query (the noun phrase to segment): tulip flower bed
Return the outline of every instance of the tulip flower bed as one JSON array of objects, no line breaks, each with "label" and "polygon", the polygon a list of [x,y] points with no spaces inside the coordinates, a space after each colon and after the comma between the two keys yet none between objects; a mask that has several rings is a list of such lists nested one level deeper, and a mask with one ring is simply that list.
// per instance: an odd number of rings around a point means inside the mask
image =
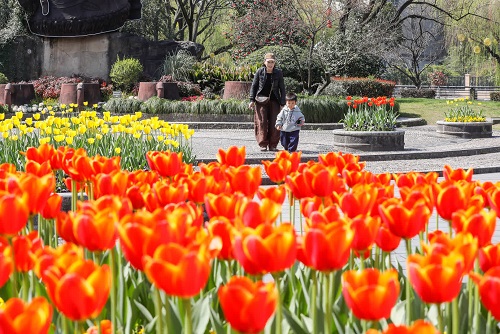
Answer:
[{"label": "tulip flower bed", "polygon": [[[17,333],[261,333],[497,333],[500,316],[500,245],[490,244],[499,212],[500,184],[473,182],[473,172],[444,166],[444,181],[438,182],[438,173],[371,174],[357,156],[333,152],[320,155],[317,162],[300,163],[300,153],[277,152],[273,161],[263,161],[264,170],[276,186],[261,187],[261,167],[245,165],[245,147],[218,151],[217,162],[194,166],[183,162],[182,154],[169,151],[148,151],[145,155],[150,170],[122,170],[119,157],[90,156],[85,150],[44,144],[26,150],[26,171],[17,171],[13,164],[0,165],[0,297],[0,332]],[[74,201],[70,212],[60,212],[61,198],[54,193],[55,181],[54,171],[61,169],[69,175]],[[406,276],[401,266],[392,266],[391,255],[403,240],[407,248]],[[300,207],[300,215],[290,214],[291,221],[283,221],[282,209],[286,199],[291,207]],[[51,165],[44,169],[28,168],[48,161]],[[32,226],[35,215],[38,219],[38,230]],[[429,221],[433,212],[437,213],[437,221]],[[420,244],[411,241],[416,236],[420,238]],[[84,191],[89,199],[80,200]]]}]

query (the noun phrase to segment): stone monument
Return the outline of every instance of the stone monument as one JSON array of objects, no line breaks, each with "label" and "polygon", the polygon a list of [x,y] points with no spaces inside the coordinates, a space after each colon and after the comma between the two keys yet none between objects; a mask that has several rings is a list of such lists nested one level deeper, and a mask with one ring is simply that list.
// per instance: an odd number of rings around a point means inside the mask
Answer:
[{"label": "stone monument", "polygon": [[99,34],[117,30],[129,19],[139,19],[141,15],[141,4],[140,0],[18,0],[19,4],[21,5],[28,15],[28,22],[29,28],[33,34],[46,37],[65,37],[86,36]]}]

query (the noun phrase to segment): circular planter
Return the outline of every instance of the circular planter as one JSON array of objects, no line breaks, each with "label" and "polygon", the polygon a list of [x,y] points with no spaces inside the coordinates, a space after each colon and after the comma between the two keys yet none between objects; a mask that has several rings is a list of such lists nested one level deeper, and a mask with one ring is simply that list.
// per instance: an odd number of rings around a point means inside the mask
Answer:
[{"label": "circular planter", "polygon": [[89,106],[90,105],[96,104],[102,100],[101,97],[100,87],[98,83],[67,83],[61,85],[61,91],[59,101],[62,104],[78,104],[79,106],[83,106],[83,102],[88,102]]},{"label": "circular planter", "polygon": [[341,129],[333,130],[334,138],[334,145],[339,148],[345,150],[374,151],[395,151],[404,150],[404,131],[399,130],[391,131],[349,131]]},{"label": "circular planter", "polygon": [[223,99],[232,99],[230,98],[239,99],[246,99],[249,97],[251,85],[252,85],[252,82],[242,81],[226,81],[224,85],[224,88]]},{"label": "circular planter", "polygon": [[493,122],[489,121],[483,122],[454,122],[438,121],[436,129],[437,133],[456,136],[464,138],[483,138],[492,136],[492,130]]},{"label": "circular planter", "polygon": [[35,97],[35,92],[33,84],[10,84],[0,84],[0,103],[8,105],[20,105],[31,104]]},{"label": "circular planter", "polygon": [[138,100],[145,101],[154,96],[171,100],[176,100],[180,99],[179,91],[176,83],[170,82],[139,82]]}]

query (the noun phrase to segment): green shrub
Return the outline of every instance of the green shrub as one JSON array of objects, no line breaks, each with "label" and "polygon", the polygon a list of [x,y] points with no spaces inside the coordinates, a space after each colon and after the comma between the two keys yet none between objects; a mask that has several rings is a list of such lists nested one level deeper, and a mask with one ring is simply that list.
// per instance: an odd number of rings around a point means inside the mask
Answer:
[{"label": "green shrub", "polygon": [[137,83],[143,71],[143,67],[139,60],[134,58],[126,58],[122,59],[118,58],[112,66],[110,73],[110,77],[114,85],[118,88],[123,90],[127,92],[131,90],[136,82]]},{"label": "green shrub", "polygon": [[303,91],[303,87],[302,83],[295,79],[291,77],[284,77],[284,81],[287,93],[290,92],[299,93]]},{"label": "green shrub", "polygon": [[132,98],[111,98],[104,104],[103,109],[109,111],[113,113],[117,113],[132,114],[136,112],[141,110],[142,101]]},{"label": "green shrub", "polygon": [[500,101],[500,91],[496,91],[498,92],[492,92],[490,93],[490,97],[491,101]]},{"label": "green shrub", "polygon": [[401,91],[401,97],[404,98],[435,98],[436,92],[435,90],[431,89],[422,89],[410,88],[406,88]]},{"label": "green shrub", "polygon": [[9,107],[8,105],[4,105],[0,104],[0,113],[4,114],[8,112],[9,112]]},{"label": "green shrub", "polygon": [[5,84],[9,83],[9,81],[6,75],[2,73],[0,73],[0,84]]},{"label": "green shrub", "polygon": [[367,78],[346,78],[334,77],[332,81],[336,81],[341,82],[343,87],[345,90],[347,95],[356,96],[384,96],[388,97],[392,96],[395,86],[395,82],[386,80]]},{"label": "green shrub", "polygon": [[189,52],[185,50],[180,50],[179,52],[167,55],[163,62],[162,69],[162,75],[170,75],[173,80],[180,81],[189,81],[194,70],[193,68],[196,63],[196,58]]},{"label": "green shrub", "polygon": [[347,104],[343,101],[331,97],[323,96],[318,97],[300,97],[298,100],[298,105],[305,117],[307,123],[338,123],[343,117],[347,110]]}]

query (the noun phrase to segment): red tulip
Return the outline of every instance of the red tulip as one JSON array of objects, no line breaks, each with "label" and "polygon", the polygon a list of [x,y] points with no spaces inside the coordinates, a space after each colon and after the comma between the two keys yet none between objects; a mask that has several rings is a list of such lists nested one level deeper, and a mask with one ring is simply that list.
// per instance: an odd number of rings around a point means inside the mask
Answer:
[{"label": "red tulip", "polygon": [[450,302],[459,295],[462,284],[462,278],[464,274],[464,260],[462,255],[453,251],[448,255],[437,253],[425,256],[418,254],[412,254],[407,258],[409,280],[416,293],[424,303],[443,303]]},{"label": "red tulip", "polygon": [[453,170],[451,166],[447,165],[445,165],[443,171],[443,176],[446,181],[458,181],[463,180],[469,182],[473,181],[472,180],[473,174],[473,170],[474,169],[470,168],[466,171],[460,168]]},{"label": "red tulip", "polygon": [[452,214],[452,227],[457,232],[465,232],[470,233],[477,238],[479,247],[483,247],[490,243],[496,226],[496,214],[495,210],[487,211],[482,208],[483,207],[471,206],[465,210],[461,210],[457,211]]},{"label": "red tulip", "polygon": [[211,260],[214,255],[212,251],[209,247],[210,240],[199,244],[192,244],[187,246],[183,246],[175,243],[163,244],[156,249],[153,256],[146,255],[143,257],[144,271],[150,281],[169,295],[184,298],[190,298],[198,295],[205,286],[208,280],[211,269]]},{"label": "red tulip", "polygon": [[249,198],[253,198],[258,189],[261,184],[262,176],[262,172],[260,167],[253,167],[246,165],[242,165],[238,167],[231,167],[227,169],[227,173],[230,185],[233,191],[242,193]]},{"label": "red tulip", "polygon": [[393,269],[383,272],[373,268],[360,271],[354,271],[352,270],[344,272],[342,276],[342,292],[345,299],[346,303],[356,317],[363,320],[375,320],[386,319],[390,317],[391,311],[399,298],[400,286],[398,279],[398,272]]},{"label": "red tulip", "polygon": [[233,276],[227,284],[219,288],[218,295],[222,309],[226,319],[232,328],[242,333],[259,333],[264,330],[267,322],[276,310],[278,297],[274,283],[268,283],[266,284],[261,281],[254,283],[249,278]]},{"label": "red tulip", "polygon": [[24,334],[28,333],[33,334],[44,334],[48,333],[52,322],[52,316],[53,312],[52,307],[44,297],[34,297],[29,303],[25,303],[21,298],[10,298],[0,309],[0,333],[19,334]]},{"label": "red tulip", "polygon": [[258,198],[261,200],[265,198],[267,198],[281,205],[283,204],[286,197],[286,190],[284,186],[280,185],[281,186],[271,187],[259,187],[257,194]]},{"label": "red tulip", "polygon": [[44,272],[43,281],[46,285],[48,294],[58,310],[71,320],[80,321],[97,317],[100,313],[108,300],[111,284],[111,275],[109,267],[106,264],[100,267],[90,260],[82,260],[74,262],[51,266]]},{"label": "red tulip", "polygon": [[246,153],[245,146],[239,147],[235,146],[231,146],[225,152],[223,149],[219,149],[216,155],[218,162],[222,165],[238,167],[244,164],[245,160]]},{"label": "red tulip", "polygon": [[413,203],[401,201],[394,199],[389,199],[382,203],[379,207],[380,216],[382,220],[389,228],[394,235],[407,239],[412,238],[425,229],[425,227],[431,215],[431,213],[424,200],[419,200]]},{"label": "red tulip", "polygon": [[60,212],[61,211],[62,201],[63,200],[61,196],[60,195],[56,193],[52,193],[47,200],[47,201],[41,213],[43,218],[46,219],[55,219]]},{"label": "red tulip", "polygon": [[2,191],[0,191],[0,235],[17,235],[27,223],[30,211],[30,207],[28,202],[29,198],[29,194],[27,193],[19,194]]},{"label": "red tulip", "polygon": [[478,287],[481,300],[484,307],[491,313],[494,318],[498,321],[500,320],[500,267],[497,266],[490,269],[482,276],[476,273],[471,273],[470,277],[473,281]]},{"label": "red tulip", "polygon": [[166,177],[171,178],[178,174],[182,172],[185,166],[182,160],[182,152],[177,153],[169,151],[162,152],[158,151],[150,151],[146,153],[146,159],[151,170],[155,171],[162,177]]},{"label": "red tulip", "polygon": [[342,269],[348,261],[351,250],[352,242],[354,238],[354,232],[350,227],[348,223],[344,221],[326,224],[319,224],[307,229],[305,234],[298,244],[297,259],[309,267],[322,272],[329,272]]},{"label": "red tulip", "polygon": [[9,279],[13,271],[14,267],[12,256],[11,248],[7,239],[0,237],[0,287],[2,287]]},{"label": "red tulip", "polygon": [[282,224],[277,227],[267,224],[261,224],[254,229],[250,228],[244,228],[241,233],[235,237],[233,252],[235,257],[249,275],[258,275],[283,271],[291,267],[295,261],[297,249],[294,227],[290,224]]},{"label": "red tulip", "polygon": [[478,255],[480,268],[484,272],[486,272],[493,267],[500,266],[500,244],[490,245],[492,244],[479,249]]}]

